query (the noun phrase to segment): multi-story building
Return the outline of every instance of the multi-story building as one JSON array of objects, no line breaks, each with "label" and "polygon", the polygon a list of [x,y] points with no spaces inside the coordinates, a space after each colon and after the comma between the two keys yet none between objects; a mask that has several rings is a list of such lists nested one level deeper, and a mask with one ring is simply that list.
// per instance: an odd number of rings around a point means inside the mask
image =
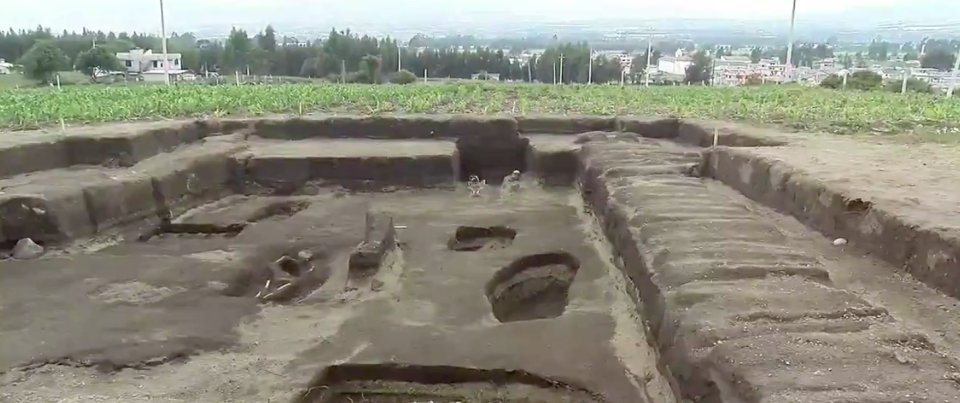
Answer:
[{"label": "multi-story building", "polygon": [[617,57],[622,70],[629,72],[631,69],[634,61],[634,57],[626,53],[619,54]]},{"label": "multi-story building", "polygon": [[784,66],[771,59],[761,59],[757,63],[753,63],[749,57],[743,56],[725,56],[714,61],[712,81],[713,85],[730,86],[746,84],[752,80],[759,80],[762,82],[779,82],[783,81],[786,70]]}]

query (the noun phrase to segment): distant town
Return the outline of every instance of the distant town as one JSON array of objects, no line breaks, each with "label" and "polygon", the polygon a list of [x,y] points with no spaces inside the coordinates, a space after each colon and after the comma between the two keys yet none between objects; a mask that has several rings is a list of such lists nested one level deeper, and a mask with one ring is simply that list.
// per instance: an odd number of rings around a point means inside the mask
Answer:
[{"label": "distant town", "polygon": [[[82,71],[95,83],[130,82],[208,82],[247,81],[312,79],[339,82],[374,83],[392,81],[398,72],[426,81],[443,79],[636,85],[678,85],[689,84],[723,86],[793,83],[818,86],[831,77],[844,77],[860,72],[872,72],[885,81],[917,82],[932,91],[946,91],[950,86],[960,40],[922,38],[919,42],[886,40],[878,37],[866,43],[846,42],[835,36],[821,43],[795,43],[789,64],[786,45],[772,40],[724,36],[695,40],[689,35],[647,35],[620,30],[614,33],[572,33],[566,30],[562,36],[541,33],[523,37],[481,38],[467,35],[435,36],[416,34],[404,41],[334,29],[313,39],[303,39],[301,35],[282,35],[269,26],[253,34],[235,27],[226,37],[201,37],[191,33],[172,33],[168,39],[166,59],[158,35],[93,31],[52,33],[49,27],[0,33],[0,75],[20,74],[52,85],[52,73],[62,71]],[[38,66],[38,61],[53,65]]]}]

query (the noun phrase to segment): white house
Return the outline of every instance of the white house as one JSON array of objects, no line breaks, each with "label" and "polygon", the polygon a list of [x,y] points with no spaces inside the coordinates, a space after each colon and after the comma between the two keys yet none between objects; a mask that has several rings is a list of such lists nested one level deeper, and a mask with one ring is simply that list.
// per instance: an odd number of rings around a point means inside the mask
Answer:
[{"label": "white house", "polygon": [[[125,52],[117,53],[117,57],[123,64],[128,73],[139,74],[144,78],[144,81],[163,81],[164,67],[164,59],[162,54],[153,53],[152,50],[133,49],[129,52]],[[167,53],[166,64],[170,75],[174,77],[181,75],[185,72],[182,65],[182,55],[178,53]]]},{"label": "white house", "polygon": [[6,62],[3,58],[0,58],[0,75],[9,74],[10,74],[13,66],[13,64],[11,63]]},{"label": "white house", "polygon": [[678,49],[674,56],[664,56],[659,59],[657,65],[658,70],[663,73],[682,76],[686,74],[687,68],[692,65],[693,61],[691,57],[684,55],[682,49]]}]

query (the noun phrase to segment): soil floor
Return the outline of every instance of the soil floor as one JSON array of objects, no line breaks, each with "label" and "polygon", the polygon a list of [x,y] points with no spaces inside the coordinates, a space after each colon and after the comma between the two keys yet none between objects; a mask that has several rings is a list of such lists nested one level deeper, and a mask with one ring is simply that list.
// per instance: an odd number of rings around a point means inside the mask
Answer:
[{"label": "soil floor", "polygon": [[[330,193],[292,199],[310,205],[292,216],[264,218],[235,237],[192,235],[166,235],[143,242],[104,237],[34,261],[6,261],[0,287],[0,402],[291,402],[325,366],[340,363],[393,363],[524,370],[600,392],[609,401],[674,401],[668,384],[657,376],[654,357],[634,305],[624,289],[625,283],[573,190],[529,189],[507,196],[493,188],[474,198],[465,189],[348,195]],[[568,253],[580,260],[562,316],[501,323],[494,316],[483,288],[496,272],[521,256],[560,251]],[[328,281],[298,303],[259,306],[254,298],[222,296],[240,262],[290,244],[319,248],[326,257],[322,270],[329,270]],[[353,279],[347,272],[349,253],[364,237],[364,213],[371,209],[390,213],[398,227],[399,248],[372,279]],[[506,226],[517,231],[515,239],[473,251],[451,251],[446,243],[459,226]],[[223,221],[268,198],[241,198],[229,207],[196,209],[184,221]]]}]

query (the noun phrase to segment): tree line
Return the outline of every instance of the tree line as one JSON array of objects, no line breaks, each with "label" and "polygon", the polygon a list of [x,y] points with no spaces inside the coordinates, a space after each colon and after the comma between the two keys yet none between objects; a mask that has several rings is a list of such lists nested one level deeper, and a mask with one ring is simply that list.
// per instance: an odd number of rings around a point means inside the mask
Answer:
[{"label": "tree line", "polygon": [[[647,58],[644,52],[635,53],[632,68],[623,75],[618,57],[605,57],[595,53],[596,45],[585,43],[561,43],[555,37],[543,53],[529,59],[517,57],[521,50],[485,47],[462,50],[438,39],[416,35],[408,46],[402,46],[392,38],[377,38],[334,29],[322,40],[305,41],[278,35],[271,25],[253,34],[241,29],[233,29],[225,40],[198,39],[191,33],[173,33],[167,41],[169,53],[180,53],[183,68],[196,72],[241,73],[246,74],[322,78],[334,81],[375,83],[391,80],[409,81],[418,77],[467,78],[477,75],[492,77],[495,73],[501,80],[577,83],[595,82],[641,81]],[[95,81],[97,70],[120,70],[115,54],[137,48],[160,51],[160,37],[144,33],[88,31],[54,33],[48,28],[39,26],[32,30],[0,32],[0,58],[23,64],[25,72],[41,80],[49,79],[54,72],[62,70],[79,70],[88,73]],[[852,57],[847,53],[838,60],[842,67],[866,67],[867,60],[883,60],[898,52],[906,52],[907,57],[923,48],[922,66],[948,70],[954,62],[953,50],[960,42],[928,40],[921,44],[908,43],[895,46],[877,39],[868,47],[866,56],[861,52]],[[794,65],[812,67],[815,61],[834,56],[833,48],[824,44],[797,44],[792,59]],[[712,58],[727,56],[732,50],[721,46],[703,46],[696,59],[696,67],[687,78],[687,82],[703,82]],[[757,48],[749,55],[755,62],[762,58],[786,59],[787,47]],[[656,50],[649,60],[654,62],[660,58]],[[470,37],[454,37],[456,43]],[[529,44],[542,44],[543,40],[539,38]],[[402,68],[406,73],[395,77]]]},{"label": "tree line", "polygon": [[[406,76],[422,77],[469,78],[479,74],[491,77],[495,74],[502,80],[578,83],[594,82],[599,83],[626,80],[635,81],[645,66],[646,55],[638,52],[633,69],[622,78],[619,57],[606,57],[594,52],[587,43],[557,43],[536,56],[524,60],[508,50],[483,47],[469,49],[402,46],[392,38],[377,38],[334,29],[323,40],[303,41],[288,37],[280,37],[270,25],[253,35],[242,29],[233,29],[224,41],[198,39],[192,34],[173,33],[168,39],[168,53],[180,53],[182,68],[197,72],[239,73],[257,75],[296,76],[354,82],[380,82],[390,79],[401,69],[409,72]],[[81,70],[93,75],[98,70],[119,69],[118,62],[110,56],[136,48],[160,51],[160,38],[151,34],[137,33],[92,31],[52,33],[49,28],[38,27],[33,30],[0,32],[0,57],[23,65],[26,72],[42,80],[59,70]],[[651,60],[659,59],[659,52],[655,52]]]}]

